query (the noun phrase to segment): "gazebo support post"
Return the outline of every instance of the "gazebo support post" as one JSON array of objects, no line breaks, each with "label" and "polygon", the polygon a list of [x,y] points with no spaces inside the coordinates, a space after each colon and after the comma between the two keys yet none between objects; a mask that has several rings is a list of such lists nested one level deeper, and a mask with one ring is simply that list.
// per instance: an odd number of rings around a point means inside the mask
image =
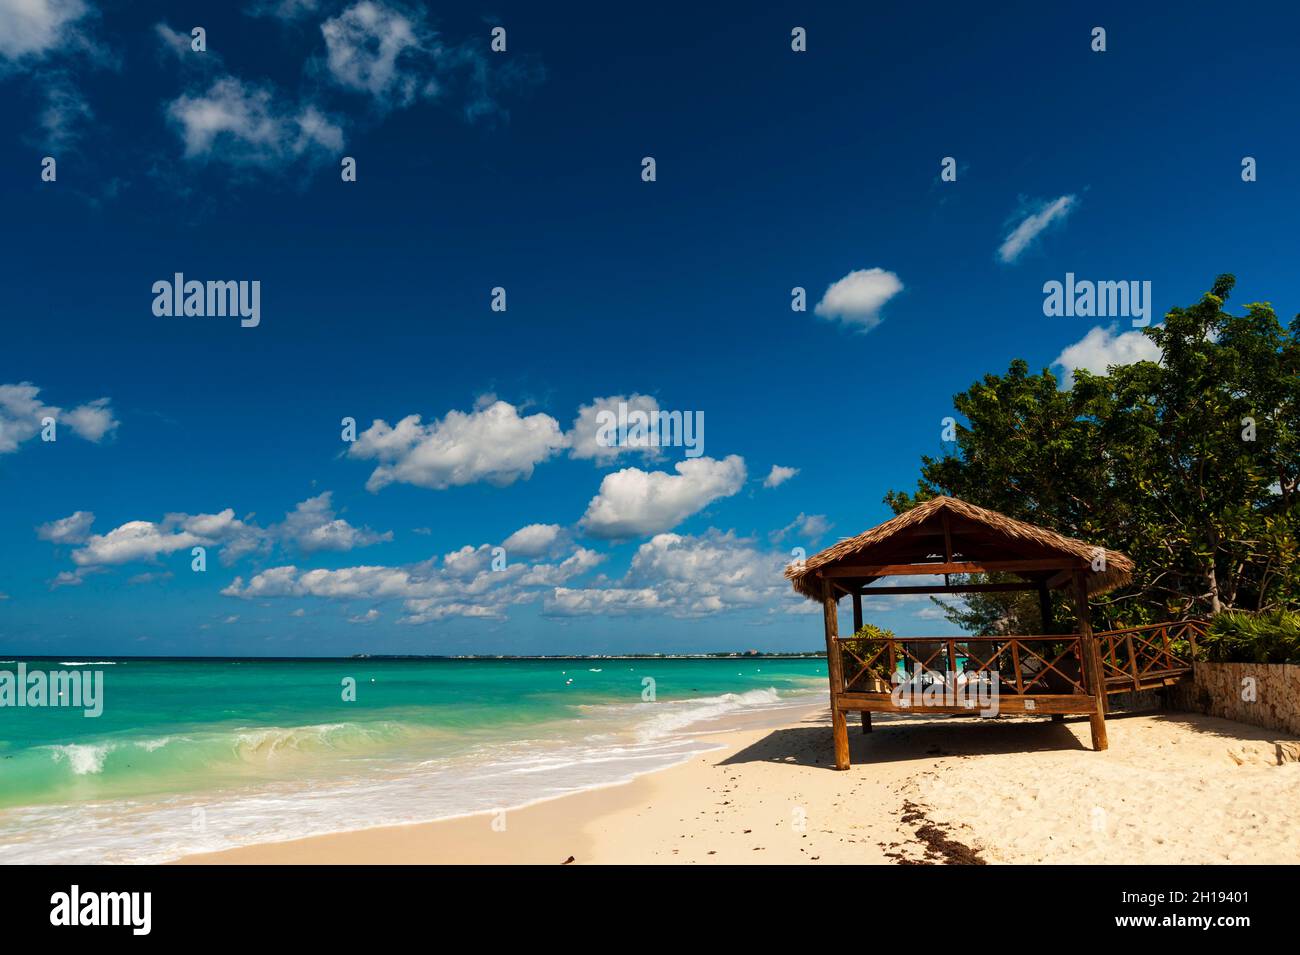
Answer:
[{"label": "gazebo support post", "polygon": [[[858,634],[863,626],[863,606],[861,593],[854,592],[852,598],[854,635]],[[866,734],[872,732],[871,713],[867,710],[861,710],[862,733]]]},{"label": "gazebo support post", "polygon": [[828,580],[823,580],[822,585],[825,633],[827,649],[828,674],[835,760],[836,770],[846,770],[850,768],[850,760],[846,718],[838,703],[838,698],[843,689],[842,661],[838,644],[838,607],[832,583]]},{"label": "gazebo support post", "polygon": [[1093,749],[1100,752],[1109,748],[1105,722],[1106,690],[1103,669],[1098,644],[1091,628],[1086,579],[1083,571],[1075,571],[1072,576],[1077,619],[1077,628],[1080,635],[1082,662],[1087,678],[1088,688],[1095,698],[1095,709],[1089,716]]},{"label": "gazebo support post", "polygon": [[[1049,635],[1053,622],[1053,616],[1051,596],[1046,580],[1041,580],[1038,585],[1037,589],[1041,622],[1041,633]],[[1052,722],[1063,722],[1065,718],[1064,714],[1057,713],[1051,716]]]},{"label": "gazebo support post", "polygon": [[1053,620],[1052,606],[1050,592],[1045,582],[1040,582],[1038,589],[1039,606],[1042,626],[1041,633],[1050,634]]}]

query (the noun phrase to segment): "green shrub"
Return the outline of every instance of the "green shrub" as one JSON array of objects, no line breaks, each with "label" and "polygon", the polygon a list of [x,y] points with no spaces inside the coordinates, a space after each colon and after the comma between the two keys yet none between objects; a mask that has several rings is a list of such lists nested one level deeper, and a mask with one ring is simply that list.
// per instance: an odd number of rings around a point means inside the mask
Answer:
[{"label": "green shrub", "polygon": [[1282,610],[1257,614],[1241,611],[1226,611],[1213,618],[1206,636],[1196,642],[1204,659],[1213,662],[1300,663],[1300,613]]},{"label": "green shrub", "polygon": [[[880,648],[878,641],[882,640],[897,639],[892,631],[883,629],[871,624],[864,624],[853,636],[844,641],[844,650],[856,654],[861,660],[866,660]],[[886,659],[886,655],[883,654],[876,659],[870,674],[863,674],[858,683],[870,677],[888,680],[892,669]],[[851,678],[858,665],[846,652],[844,666],[846,678]]]}]

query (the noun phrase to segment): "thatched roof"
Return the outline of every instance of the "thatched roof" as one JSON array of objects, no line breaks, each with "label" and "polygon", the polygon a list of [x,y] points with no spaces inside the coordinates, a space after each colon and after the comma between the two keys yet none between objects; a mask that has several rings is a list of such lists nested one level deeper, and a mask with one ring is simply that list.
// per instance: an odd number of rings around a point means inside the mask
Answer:
[{"label": "thatched roof", "polygon": [[[953,561],[1061,560],[1091,563],[1097,555],[1097,546],[950,497],[939,496],[855,537],[845,539],[807,559],[802,565],[792,564],[784,572],[797,592],[811,599],[822,600],[819,572],[834,566],[881,565],[942,563],[945,556],[945,534],[951,542]],[[1091,594],[1103,593],[1129,582],[1134,566],[1131,558],[1106,548],[1103,571],[1086,570],[1088,590]],[[1035,570],[1015,572],[1028,581],[1050,578],[1056,571]],[[860,585],[879,577],[850,578],[851,582]]]}]

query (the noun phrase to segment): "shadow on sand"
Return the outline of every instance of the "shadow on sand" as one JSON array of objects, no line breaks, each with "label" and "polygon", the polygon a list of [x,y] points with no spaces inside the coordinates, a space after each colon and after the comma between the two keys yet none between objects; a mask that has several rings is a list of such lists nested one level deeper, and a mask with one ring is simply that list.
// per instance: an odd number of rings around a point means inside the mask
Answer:
[{"label": "shadow on sand", "polygon": [[[875,714],[872,734],[862,734],[855,714],[850,714],[849,732],[850,754],[853,765],[926,760],[941,756],[967,757],[1048,751],[1089,750],[1087,716],[1069,715],[1060,724],[1047,718],[982,719],[963,716],[903,716]],[[834,769],[833,746],[828,712],[807,718],[798,726],[777,730],[717,764],[721,766],[754,762],[767,762]],[[1175,724],[1191,732],[1239,742],[1262,742],[1295,738],[1285,731],[1273,730],[1200,714],[1165,710],[1112,711],[1106,718],[1111,726],[1129,719],[1144,718]]]},{"label": "shadow on sand", "polygon": [[[1087,736],[1087,716],[1070,716],[1060,724],[1047,718],[1027,719],[981,719],[962,716],[944,717],[898,717],[876,713],[871,734],[863,734],[856,720],[849,723],[850,760],[855,764],[929,760],[939,756],[971,757],[985,755],[1089,749],[1068,727],[1073,723],[1082,723],[1085,740]],[[767,762],[834,769],[833,750],[829,714],[806,719],[800,725],[777,730],[718,763],[722,766],[755,762]],[[1115,714],[1114,719],[1124,719],[1126,714]]]},{"label": "shadow on sand", "polygon": [[1175,724],[1191,732],[1239,742],[1271,742],[1281,740],[1294,740],[1297,736],[1284,729],[1273,729],[1239,722],[1219,717],[1197,713],[1180,711],[1155,711],[1144,714],[1164,722]]}]

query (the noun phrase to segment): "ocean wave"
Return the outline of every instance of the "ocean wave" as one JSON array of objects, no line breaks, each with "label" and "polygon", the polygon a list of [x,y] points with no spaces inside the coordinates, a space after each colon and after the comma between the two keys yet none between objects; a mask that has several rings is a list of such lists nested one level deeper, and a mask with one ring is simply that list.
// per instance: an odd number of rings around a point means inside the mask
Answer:
[{"label": "ocean wave", "polygon": [[190,737],[178,737],[167,736],[155,739],[139,740],[134,743],[135,746],[148,752],[154,752],[166,746],[171,743],[179,740],[184,741],[188,741]]},{"label": "ocean wave", "polygon": [[344,758],[380,754],[393,746],[411,740],[429,741],[431,735],[418,728],[389,720],[371,724],[351,723],[316,724],[290,727],[237,727],[137,738],[102,738],[85,742],[38,745],[16,755],[17,762],[5,764],[17,786],[53,794],[76,779],[98,778],[117,792],[122,787],[169,788],[210,773],[235,774],[244,779],[300,769],[327,771],[334,761],[321,761],[322,754]]},{"label": "ocean wave", "polygon": [[99,774],[103,771],[105,760],[114,747],[108,743],[99,744],[64,744],[50,747],[55,762],[67,761],[73,774],[78,776]]},{"label": "ocean wave", "polygon": [[346,722],[285,727],[242,728],[234,732],[234,751],[242,761],[268,760],[290,754],[309,754],[324,751],[365,751],[420,734],[420,727],[394,721],[380,721],[371,723]]},{"label": "ocean wave", "polygon": [[739,694],[730,693],[709,697],[651,704],[663,709],[648,719],[637,729],[642,739],[654,739],[673,734],[693,724],[722,717],[739,710],[772,706],[783,702],[781,695],[773,686],[765,689],[752,689]]},{"label": "ocean wave", "polygon": [[103,666],[116,665],[116,661],[60,661],[58,665],[63,666]]}]

